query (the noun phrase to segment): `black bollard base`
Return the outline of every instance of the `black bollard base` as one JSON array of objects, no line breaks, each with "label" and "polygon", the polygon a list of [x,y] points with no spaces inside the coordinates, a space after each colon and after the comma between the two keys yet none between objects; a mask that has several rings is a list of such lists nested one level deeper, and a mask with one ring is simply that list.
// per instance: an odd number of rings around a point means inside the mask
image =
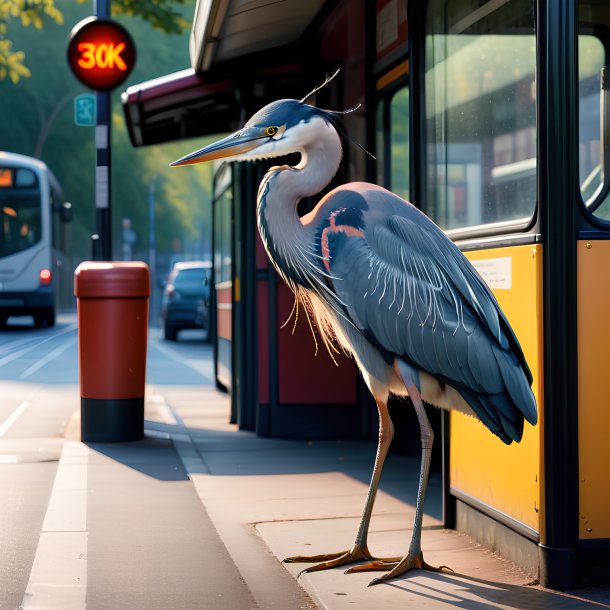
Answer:
[{"label": "black bollard base", "polygon": [[140,440],[144,437],[144,398],[110,399],[98,399],[81,397],[81,438],[83,442],[124,442]]}]

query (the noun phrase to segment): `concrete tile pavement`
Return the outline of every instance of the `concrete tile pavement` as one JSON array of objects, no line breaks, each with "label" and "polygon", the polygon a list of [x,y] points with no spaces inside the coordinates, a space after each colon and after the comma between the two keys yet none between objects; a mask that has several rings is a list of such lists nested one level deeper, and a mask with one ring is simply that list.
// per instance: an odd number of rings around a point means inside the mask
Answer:
[{"label": "concrete tile pavement", "polygon": [[[304,565],[280,563],[284,556],[338,551],[350,547],[356,532],[369,481],[375,449],[370,443],[319,441],[314,442],[262,439],[228,424],[228,398],[211,387],[162,386],[150,389],[157,403],[165,405],[175,421],[148,421],[149,433],[170,435],[199,497],[228,552],[260,608],[298,608],[307,603],[286,585],[285,576],[295,579]],[[430,573],[414,572],[382,585],[367,587],[374,574],[343,575],[343,568],[302,575],[297,580],[318,607],[332,609],[402,607],[429,609],[463,608],[477,610],[506,609],[543,609],[610,608],[610,591],[603,589],[561,594],[530,585],[531,578],[514,565],[483,548],[464,535],[443,530],[440,524],[440,481],[431,479],[424,521],[423,546],[428,563],[450,565],[456,572]],[[414,509],[419,462],[405,457],[391,456],[385,470],[368,541],[372,552],[387,555],[402,555],[407,547]],[[282,597],[284,591],[292,591],[293,599]]]}]

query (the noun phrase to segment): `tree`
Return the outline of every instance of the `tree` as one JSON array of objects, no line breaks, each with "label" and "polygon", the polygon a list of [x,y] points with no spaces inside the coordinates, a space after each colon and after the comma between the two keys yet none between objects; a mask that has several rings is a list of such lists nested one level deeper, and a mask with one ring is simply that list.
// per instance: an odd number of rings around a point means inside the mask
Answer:
[{"label": "tree", "polygon": [[[33,26],[40,31],[49,20],[61,25],[64,21],[63,13],[57,6],[55,0],[0,0],[0,81],[8,78],[16,85],[21,78],[30,78],[31,73],[25,62],[25,53],[20,50],[14,50],[12,41],[7,35],[17,19],[21,27]],[[172,34],[179,34],[189,27],[189,23],[176,7],[180,5],[190,5],[192,0],[157,0],[153,2],[146,0],[113,0],[113,13],[139,17],[150,23],[155,29]],[[77,0],[78,3],[83,4],[91,0]]]},{"label": "tree", "polygon": [[55,5],[54,0],[0,0],[0,81],[9,78],[16,85],[22,77],[29,77],[31,73],[24,63],[25,55],[24,51],[13,50],[13,43],[7,36],[9,25],[13,20],[19,19],[22,27],[33,26],[37,29],[41,29],[49,18],[58,24],[63,24],[63,14]]}]

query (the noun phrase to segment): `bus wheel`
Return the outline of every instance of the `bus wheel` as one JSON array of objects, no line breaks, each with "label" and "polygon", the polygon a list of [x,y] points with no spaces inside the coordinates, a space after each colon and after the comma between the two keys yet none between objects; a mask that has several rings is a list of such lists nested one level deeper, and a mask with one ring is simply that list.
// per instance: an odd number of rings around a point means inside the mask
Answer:
[{"label": "bus wheel", "polygon": [[36,328],[51,327],[55,326],[55,312],[53,308],[41,310],[34,314],[34,325]]}]

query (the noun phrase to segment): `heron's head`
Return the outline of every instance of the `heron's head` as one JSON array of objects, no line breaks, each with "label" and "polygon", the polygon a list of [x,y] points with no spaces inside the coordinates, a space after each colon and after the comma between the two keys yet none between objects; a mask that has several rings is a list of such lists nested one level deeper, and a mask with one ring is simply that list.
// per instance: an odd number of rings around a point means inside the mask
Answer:
[{"label": "heron's head", "polygon": [[309,144],[318,140],[323,132],[332,129],[332,113],[293,99],[284,99],[272,103],[259,110],[245,125],[242,129],[227,137],[192,153],[172,163],[171,166],[181,166],[224,158],[230,160],[256,160],[277,157],[293,153],[303,153]]}]

